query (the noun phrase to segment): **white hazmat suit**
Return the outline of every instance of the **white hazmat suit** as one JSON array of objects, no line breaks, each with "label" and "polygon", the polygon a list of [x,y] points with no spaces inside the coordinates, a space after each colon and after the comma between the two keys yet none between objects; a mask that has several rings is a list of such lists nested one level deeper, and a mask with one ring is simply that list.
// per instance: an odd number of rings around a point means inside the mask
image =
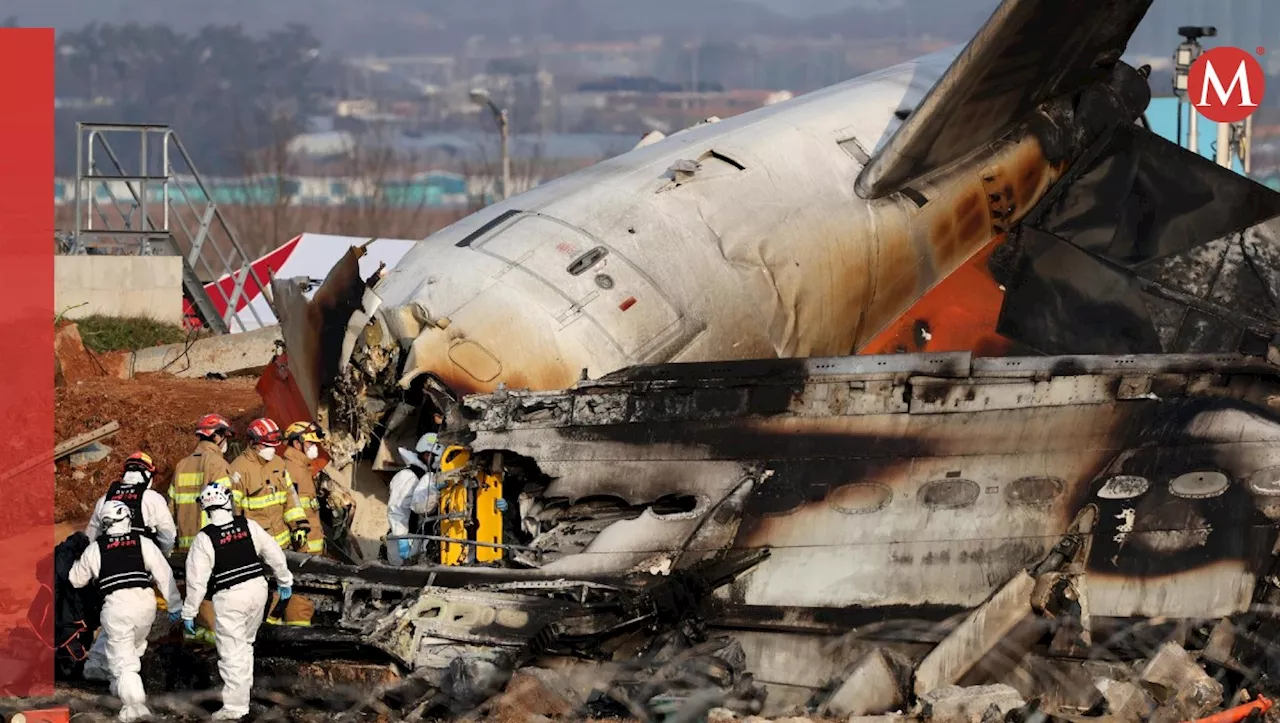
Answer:
[{"label": "white hazmat suit", "polygon": [[[403,448],[399,448],[399,453],[407,466],[395,474],[389,484],[389,491],[387,512],[389,532],[389,538],[419,532],[410,528],[411,513],[426,516],[438,514],[439,492],[435,486],[435,475],[428,467],[434,467],[434,461],[438,456],[438,449],[434,446],[428,446],[423,456]],[[403,565],[421,552],[423,541],[418,539],[408,540],[387,539],[387,561],[393,565]],[[426,439],[435,435],[426,435],[418,447],[424,447]]]},{"label": "white hazmat suit", "polygon": [[[155,543],[164,555],[170,555],[175,543],[177,534],[175,522],[169,510],[168,504],[163,495],[151,489],[147,489],[141,501],[142,525],[154,529],[156,536]],[[101,533],[102,529],[101,511],[107,499],[105,495],[97,500],[91,519],[85,529],[86,536],[93,542]]]},{"label": "white hazmat suit", "polygon": [[[103,642],[112,693],[124,703],[118,718],[123,721],[133,721],[151,714],[146,706],[146,693],[140,676],[141,658],[147,647],[147,637],[155,620],[157,605],[152,583],[161,591],[170,610],[177,610],[182,602],[168,562],[157,545],[146,537],[131,530],[132,522],[131,513],[122,503],[113,501],[104,505],[104,516],[107,520],[106,535],[88,546],[69,572],[69,580],[74,587],[82,588],[95,578],[103,589],[125,581],[136,586],[115,589],[105,594],[101,617],[102,631],[98,640]],[[104,573],[104,555],[107,568]]]},{"label": "white hazmat suit", "polygon": [[274,575],[284,597],[291,593],[293,579],[283,552],[278,543],[257,523],[245,517],[232,517],[230,500],[225,490],[216,485],[209,485],[201,495],[201,503],[209,517],[210,525],[196,534],[186,559],[186,598],[181,609],[184,623],[194,620],[207,591],[218,582],[218,575],[225,575],[227,580],[244,579],[214,593],[212,599],[214,609],[215,643],[219,658],[218,668],[224,684],[222,696],[223,706],[213,717],[218,720],[236,720],[248,714],[254,667],[254,646],[259,628],[263,622],[269,594],[268,582],[259,569],[246,571],[241,558],[219,565],[218,555],[246,554],[243,545],[237,552],[210,536],[219,535],[224,541],[237,536],[243,542],[251,542],[257,565],[264,562]]},{"label": "white hazmat suit", "polygon": [[[141,525],[155,531],[155,543],[164,555],[169,555],[175,544],[177,530],[166,500],[162,495],[148,487],[141,496],[140,507],[142,515]],[[141,471],[130,470],[126,472],[120,483],[113,485],[109,491],[97,500],[90,520],[84,531],[90,541],[95,541],[103,532],[103,522],[101,516],[104,505],[108,502],[108,497],[120,485],[149,485]],[[90,649],[84,668],[83,677],[92,680],[109,680],[106,653],[106,636],[99,635]]]}]

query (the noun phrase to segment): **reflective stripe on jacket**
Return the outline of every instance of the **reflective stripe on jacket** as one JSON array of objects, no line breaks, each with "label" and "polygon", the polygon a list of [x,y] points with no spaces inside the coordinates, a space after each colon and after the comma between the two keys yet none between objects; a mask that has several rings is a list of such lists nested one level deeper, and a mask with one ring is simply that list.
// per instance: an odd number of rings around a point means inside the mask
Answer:
[{"label": "reflective stripe on jacket", "polygon": [[175,464],[174,477],[168,489],[169,505],[177,528],[176,551],[188,550],[197,532],[209,523],[207,517],[200,509],[198,499],[201,491],[209,482],[230,477],[230,469],[218,445],[201,439],[192,454]]},{"label": "reflective stripe on jacket", "polygon": [[307,516],[297,501],[297,496],[285,463],[278,455],[268,462],[264,461],[250,446],[231,463],[233,504],[240,513],[256,522],[285,549],[290,548],[292,529]]},{"label": "reflective stripe on jacket", "polygon": [[312,471],[311,462],[302,451],[292,447],[287,447],[283,454],[288,472],[296,488],[299,504],[305,513],[309,527],[309,531],[305,551],[311,554],[323,554],[325,545],[324,534],[319,515],[320,504],[317,494],[317,489]]}]

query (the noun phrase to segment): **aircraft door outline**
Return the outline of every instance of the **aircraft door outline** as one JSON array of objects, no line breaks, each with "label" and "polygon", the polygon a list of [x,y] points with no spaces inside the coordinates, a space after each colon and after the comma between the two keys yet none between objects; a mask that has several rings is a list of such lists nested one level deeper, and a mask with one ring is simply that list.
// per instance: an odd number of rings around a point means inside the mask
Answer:
[{"label": "aircraft door outline", "polygon": [[522,289],[559,323],[561,331],[585,317],[620,355],[639,363],[673,347],[674,342],[687,342],[699,329],[691,329],[686,316],[656,283],[625,255],[582,229],[550,216],[532,212],[520,212],[469,245],[472,249],[508,264],[497,276],[503,283]]}]

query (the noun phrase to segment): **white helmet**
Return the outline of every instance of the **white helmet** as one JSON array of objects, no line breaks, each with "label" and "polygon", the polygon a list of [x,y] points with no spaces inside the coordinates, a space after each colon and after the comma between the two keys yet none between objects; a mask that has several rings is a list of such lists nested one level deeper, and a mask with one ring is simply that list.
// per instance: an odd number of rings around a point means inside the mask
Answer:
[{"label": "white helmet", "polygon": [[116,500],[106,501],[101,510],[100,517],[104,527],[109,534],[126,534],[132,527],[133,512],[124,502]]},{"label": "white helmet", "polygon": [[438,440],[438,435],[435,433],[425,433],[419,440],[414,450],[421,455],[427,455],[437,458],[443,453],[444,447]]},{"label": "white helmet", "polygon": [[200,494],[199,500],[202,509],[207,512],[217,509],[222,509],[231,510],[231,499],[226,488],[222,485],[215,481],[207,485]]}]

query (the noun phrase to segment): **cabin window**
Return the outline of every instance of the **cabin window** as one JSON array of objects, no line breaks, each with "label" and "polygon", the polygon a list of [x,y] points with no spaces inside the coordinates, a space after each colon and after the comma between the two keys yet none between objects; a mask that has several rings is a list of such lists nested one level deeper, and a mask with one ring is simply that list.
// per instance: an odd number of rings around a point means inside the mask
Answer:
[{"label": "cabin window", "polygon": [[1007,502],[1014,505],[1030,506],[1034,507],[1047,506],[1060,495],[1065,487],[1065,481],[1052,477],[1033,477],[1019,478],[1007,486],[1005,493]]},{"label": "cabin window", "polygon": [[1142,495],[1148,490],[1150,483],[1146,478],[1134,475],[1115,475],[1108,480],[1098,492],[1097,496],[1102,499],[1116,500],[1131,499]]},{"label": "cabin window", "polygon": [[893,497],[892,492],[886,485],[873,482],[858,482],[844,485],[836,488],[827,497],[828,504],[836,511],[850,515],[874,513],[886,507]]},{"label": "cabin window", "polygon": [[1172,479],[1169,484],[1170,493],[1178,497],[1189,499],[1205,499],[1220,496],[1230,487],[1230,479],[1224,474],[1217,471],[1196,471],[1186,473]]},{"label": "cabin window", "polygon": [[981,492],[980,486],[973,481],[959,478],[945,478],[926,483],[919,491],[919,499],[926,507],[945,510],[954,509],[959,509],[971,506],[976,502]]}]

